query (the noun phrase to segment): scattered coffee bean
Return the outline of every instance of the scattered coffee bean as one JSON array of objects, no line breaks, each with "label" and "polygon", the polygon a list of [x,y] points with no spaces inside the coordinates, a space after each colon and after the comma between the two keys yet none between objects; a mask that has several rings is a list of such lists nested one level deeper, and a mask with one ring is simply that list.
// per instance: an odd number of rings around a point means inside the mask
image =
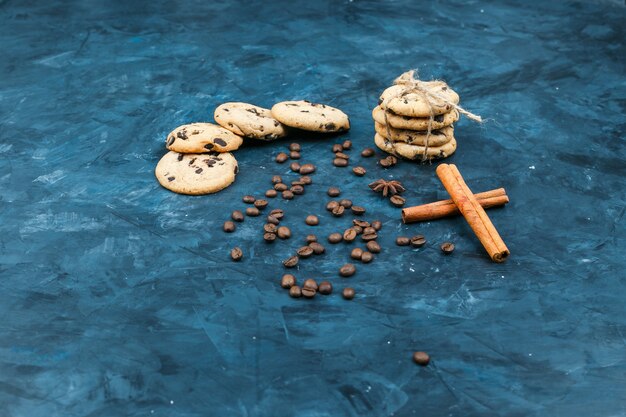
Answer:
[{"label": "scattered coffee bean", "polygon": [[332,200],[327,203],[326,208],[328,211],[332,211],[335,208],[339,206],[339,203],[336,201]]},{"label": "scattered coffee bean", "polygon": [[453,243],[449,242],[445,242],[441,245],[441,249],[443,253],[447,255],[451,254],[454,250],[455,249],[455,245]]},{"label": "scattered coffee bean", "polygon": [[287,289],[288,289],[296,285],[296,279],[294,275],[290,274],[284,274],[281,280],[281,287]]},{"label": "scattered coffee bean", "polygon": [[372,253],[366,251],[362,253],[361,260],[364,263],[368,263],[372,261],[374,257]]},{"label": "scattered coffee bean", "polygon": [[357,233],[355,229],[351,228],[345,230],[343,236],[343,240],[347,242],[351,242],[355,240],[357,236]]},{"label": "scattered coffee bean", "polygon": [[336,187],[331,187],[327,190],[327,194],[331,197],[336,197],[340,195],[341,193],[340,189]]},{"label": "scattered coffee bean", "polygon": [[314,253],[314,254],[319,255],[325,252],[325,250],[324,246],[317,242],[312,242],[308,245],[313,249]]},{"label": "scattered coffee bean", "polygon": [[316,291],[318,290],[318,286],[317,282],[313,279],[306,279],[303,284],[303,288],[310,288],[315,290]]},{"label": "scattered coffee bean", "polygon": [[267,200],[259,199],[254,202],[254,206],[260,210],[262,210],[266,208],[268,204],[268,202]]},{"label": "scattered coffee bean", "polygon": [[240,222],[244,221],[244,214],[240,210],[236,210],[232,212],[231,217],[234,221]]},{"label": "scattered coffee bean", "polygon": [[241,260],[243,256],[243,252],[242,251],[239,247],[236,247],[231,250],[230,254],[233,261],[239,261]]},{"label": "scattered coffee bean", "polygon": [[270,223],[266,223],[263,228],[265,232],[272,233],[276,233],[278,228],[275,224]]},{"label": "scattered coffee bean", "polygon": [[376,229],[372,228],[374,227],[368,226],[370,227],[365,227],[363,231],[364,234],[369,234],[376,233]]},{"label": "scattered coffee bean", "polygon": [[247,208],[246,209],[246,214],[247,216],[254,217],[259,216],[260,212],[258,208],[254,207],[249,207]]},{"label": "scattered coffee bean", "polygon": [[365,232],[361,237],[361,239],[366,242],[372,241],[376,239],[377,239],[378,235],[374,232],[375,233],[369,233],[365,234]]},{"label": "scattered coffee bean", "polygon": [[401,236],[403,237],[397,237],[396,240],[396,244],[399,246],[407,246],[410,244],[411,240],[407,237]]},{"label": "scattered coffee bean", "polygon": [[332,293],[332,290],[333,288],[331,283],[327,281],[323,281],[319,284],[318,288],[318,292],[323,295],[328,295]]},{"label": "scattered coffee bean", "polygon": [[316,169],[315,165],[309,163],[301,166],[299,173],[302,175],[308,175],[313,173],[317,170]]},{"label": "scattered coffee bean", "polygon": [[278,163],[283,163],[287,161],[289,157],[288,156],[286,153],[282,152],[281,152],[276,156],[275,161]]},{"label": "scattered coffee bean", "polygon": [[224,221],[223,228],[224,232],[229,233],[231,233],[235,231],[236,230],[236,226],[234,222],[232,221],[226,221],[225,223]]},{"label": "scattered coffee bean", "polygon": [[302,296],[304,296],[306,298],[314,298],[314,295],[315,297],[317,291],[311,288],[309,288],[303,287],[301,290]]},{"label": "scattered coffee bean", "polygon": [[304,246],[300,248],[296,251],[296,252],[299,257],[306,258],[310,257],[314,252],[312,248],[309,246]]},{"label": "scattered coffee bean", "polygon": [[300,195],[304,194],[305,190],[303,186],[301,185],[295,185],[291,187],[290,190],[294,195]]},{"label": "scattered coffee bean", "polygon": [[277,184],[282,182],[282,177],[279,175],[274,175],[272,178],[272,182],[273,184]]},{"label": "scattered coffee bean", "polygon": [[346,159],[336,158],[334,159],[333,160],[333,165],[337,167],[345,167],[348,165],[348,161]]},{"label": "scattered coffee bean", "polygon": [[387,168],[393,166],[397,164],[397,159],[395,156],[391,155],[387,156],[387,157],[380,160],[379,163],[382,167]]},{"label": "scattered coffee bean", "polygon": [[339,203],[340,205],[347,209],[351,208],[353,204],[351,200],[347,199],[343,199],[339,201]]},{"label": "scattered coffee bean", "polygon": [[291,237],[291,232],[289,228],[285,226],[279,226],[277,230],[277,234],[280,239],[287,239]]},{"label": "scattered coffee bean", "polygon": [[306,224],[311,226],[315,226],[319,224],[319,220],[317,216],[313,215],[310,215],[306,217],[305,222]]},{"label": "scattered coffee bean", "polygon": [[291,185],[294,186],[304,186],[305,184],[305,183],[299,180],[295,180],[291,182]]},{"label": "scattered coffee bean", "polygon": [[425,352],[419,351],[413,353],[413,361],[417,364],[423,366],[427,366],[430,360],[430,359],[429,355]]},{"label": "scattered coffee bean", "polygon": [[255,197],[250,195],[244,195],[242,199],[244,203],[251,204],[255,202]]},{"label": "scattered coffee bean", "polygon": [[332,148],[332,152],[335,153],[344,151],[343,150],[343,148],[341,144],[334,144]]},{"label": "scattered coffee bean", "polygon": [[275,198],[277,195],[277,191],[274,189],[270,189],[265,192],[265,196],[268,198]]},{"label": "scattered coffee bean", "polygon": [[307,175],[305,175],[300,177],[300,181],[305,185],[309,185],[313,182],[311,177]]},{"label": "scattered coffee bean", "polygon": [[280,192],[284,191],[288,189],[288,186],[285,184],[283,183],[279,183],[274,185],[274,190]]},{"label": "scattered coffee bean", "polygon": [[344,277],[348,277],[353,276],[356,271],[356,267],[353,265],[355,264],[347,263],[341,267],[339,271],[339,274]]},{"label": "scattered coffee bean", "polygon": [[344,160],[349,160],[350,156],[342,152],[338,152],[336,153],[335,154],[335,158],[346,159]]},{"label": "scattered coffee bean", "polygon": [[353,225],[358,226],[364,229],[365,228],[370,227],[370,223],[366,221],[358,219],[353,219]]},{"label": "scattered coffee bean", "polygon": [[266,232],[265,234],[264,232],[263,238],[266,242],[270,243],[276,240],[276,235],[277,234],[273,233]]},{"label": "scattered coffee bean", "polygon": [[345,149],[347,150],[351,148],[352,144],[353,143],[349,140],[345,140],[347,141],[344,141],[342,145],[343,149]]},{"label": "scattered coffee bean", "polygon": [[345,209],[343,206],[339,205],[332,209],[332,215],[336,217],[339,217],[343,215],[345,210]]},{"label": "scattered coffee bean", "polygon": [[355,295],[355,291],[353,288],[347,287],[345,289],[344,287],[342,294],[343,298],[347,300],[351,300],[353,299]]},{"label": "scattered coffee bean", "polygon": [[390,202],[396,207],[400,207],[404,206],[406,199],[398,195],[394,195],[390,197]]},{"label": "scattered coffee bean", "polygon": [[364,207],[360,206],[352,206],[351,209],[353,214],[356,215],[363,215],[366,211],[366,209]]},{"label": "scattered coffee bean", "polygon": [[314,242],[317,242],[317,238],[316,235],[312,234],[310,234],[306,236],[306,240],[307,244]]},{"label": "scattered coffee bean", "polygon": [[296,143],[291,143],[289,146],[289,150],[292,151],[300,152],[301,150],[301,148],[300,144]]},{"label": "scattered coffee bean", "polygon": [[351,258],[356,260],[360,260],[362,255],[364,251],[360,248],[354,248],[351,252],[350,256]]},{"label": "scattered coffee bean", "polygon": [[286,190],[282,192],[282,198],[286,200],[290,200],[294,198],[294,194],[293,191],[289,190]]},{"label": "scattered coffee bean", "polygon": [[372,222],[371,225],[374,229],[378,231],[379,230],[382,228],[382,222],[377,220],[376,220]]},{"label": "scattered coffee bean", "polygon": [[371,157],[375,155],[375,150],[372,148],[366,148],[362,150],[361,155],[363,157]]},{"label": "scattered coffee bean", "polygon": [[357,176],[363,176],[367,173],[366,169],[360,166],[359,166],[352,168],[353,173]]},{"label": "scattered coffee bean", "polygon": [[280,223],[280,220],[278,219],[273,215],[269,215],[267,218],[267,222],[272,224],[277,225]]},{"label": "scattered coffee bean", "polygon": [[284,215],[284,211],[281,209],[274,209],[269,213],[272,217],[273,216],[279,220],[281,220],[282,219]]},{"label": "scattered coffee bean", "polygon": [[372,240],[367,242],[366,246],[368,250],[369,251],[373,253],[379,253],[381,252],[381,248],[379,244],[374,240]]},{"label": "scattered coffee bean", "polygon": [[299,259],[297,255],[295,255],[283,261],[283,265],[288,268],[292,268],[296,266],[298,263]]},{"label": "scattered coffee bean", "polygon": [[424,245],[426,242],[426,240],[424,236],[422,235],[416,235],[411,238],[410,241],[411,246],[417,248],[424,246]]},{"label": "scattered coffee bean", "polygon": [[300,298],[302,295],[301,289],[299,286],[295,285],[289,289],[289,295],[293,298]]},{"label": "scattered coffee bean", "polygon": [[289,155],[291,159],[296,160],[301,158],[301,156],[300,152],[295,151],[291,151]]},{"label": "scattered coffee bean", "polygon": [[339,233],[333,233],[328,236],[328,241],[333,244],[335,244],[341,242],[343,238],[341,234]]},{"label": "scattered coffee bean", "polygon": [[290,170],[294,172],[299,172],[301,165],[297,162],[292,162],[290,165]]},{"label": "scattered coffee bean", "polygon": [[355,225],[351,227],[358,233],[356,234],[359,234],[363,233],[363,228],[361,226]]}]

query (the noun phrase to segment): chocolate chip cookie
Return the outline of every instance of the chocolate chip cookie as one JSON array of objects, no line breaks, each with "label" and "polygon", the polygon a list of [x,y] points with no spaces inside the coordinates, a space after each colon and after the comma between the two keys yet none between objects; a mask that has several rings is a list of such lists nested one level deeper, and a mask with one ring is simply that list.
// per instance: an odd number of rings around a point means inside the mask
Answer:
[{"label": "chocolate chip cookie", "polygon": [[[437,115],[452,112],[453,106],[444,102],[441,98],[425,94],[412,90],[410,86],[404,85],[393,85],[385,90],[380,97],[379,101],[379,105],[382,109],[389,110],[398,115],[412,117],[429,117],[432,109],[432,114]],[[418,81],[419,85],[436,95],[444,98],[451,103],[458,104],[459,100],[459,96],[444,81]]]},{"label": "chocolate chip cookie", "polygon": [[445,158],[451,155],[455,152],[457,145],[455,138],[453,137],[450,141],[443,145],[436,147],[428,147],[416,145],[412,145],[402,142],[393,142],[377,133],[374,139],[376,146],[388,153],[408,159],[415,160],[422,159],[425,155],[427,159],[436,159]]},{"label": "chocolate chip cookie", "polygon": [[[409,130],[424,131],[428,129],[429,117],[419,118],[416,117],[400,116],[388,111],[387,116],[387,121],[390,127]],[[431,129],[440,129],[453,124],[459,119],[459,112],[455,109],[450,112],[434,116]],[[379,105],[373,109],[372,114],[374,120],[382,125],[386,124],[385,119],[385,112]]]},{"label": "chocolate chip cookie", "polygon": [[[384,124],[375,123],[375,129],[378,134],[395,142],[402,142],[414,145],[420,145],[422,146],[426,144],[427,132],[423,131],[418,131],[397,129],[383,125]],[[454,135],[454,129],[451,125],[438,130],[432,130],[430,135],[428,138],[428,146],[433,147],[440,146],[450,141]]]},{"label": "chocolate chip cookie", "polygon": [[304,100],[302,101],[287,101],[278,103],[273,106],[271,110],[272,116],[280,122],[288,126],[309,131],[322,132],[341,132],[349,129],[350,125],[348,116],[340,110],[323,104],[313,103]]},{"label": "chocolate chip cookie", "polygon": [[174,152],[185,153],[201,153],[210,151],[217,152],[229,152],[237,149],[243,144],[243,138],[230,131],[211,123],[194,123],[183,125],[178,127],[167,136],[166,143],[166,148]]},{"label": "chocolate chip cookie", "polygon": [[270,110],[247,103],[237,102],[229,102],[221,105],[214,111],[214,119],[218,124],[240,136],[262,140],[269,141],[284,137],[287,133],[287,127],[277,120],[273,118]]}]

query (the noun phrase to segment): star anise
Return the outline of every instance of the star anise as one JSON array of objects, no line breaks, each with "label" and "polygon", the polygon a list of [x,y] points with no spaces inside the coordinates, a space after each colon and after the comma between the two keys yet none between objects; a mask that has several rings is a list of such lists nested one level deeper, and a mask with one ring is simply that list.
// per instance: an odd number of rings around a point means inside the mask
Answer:
[{"label": "star anise", "polygon": [[402,193],[406,190],[401,183],[396,180],[386,181],[382,179],[373,182],[368,185],[375,192],[381,192],[383,197],[391,196]]}]

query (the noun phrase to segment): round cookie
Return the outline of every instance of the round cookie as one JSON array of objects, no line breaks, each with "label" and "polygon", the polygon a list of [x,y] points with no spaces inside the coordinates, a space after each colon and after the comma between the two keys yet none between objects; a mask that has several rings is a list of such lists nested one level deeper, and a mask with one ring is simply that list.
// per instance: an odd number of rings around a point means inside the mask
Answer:
[{"label": "round cookie", "polygon": [[416,145],[412,145],[401,142],[397,142],[393,143],[386,138],[376,133],[374,141],[377,147],[388,153],[408,159],[414,160],[423,158],[424,153],[426,153],[426,159],[434,159],[445,158],[451,155],[455,152],[457,145],[456,141],[453,137],[448,143],[438,147],[427,147]]},{"label": "round cookie", "polygon": [[[412,91],[410,87],[405,85],[393,85],[385,90],[380,97],[379,104],[381,108],[390,110],[397,115],[412,117],[429,117],[431,108],[434,115],[444,114],[453,110],[453,106],[445,103],[442,99]],[[458,94],[451,89],[444,81],[419,81],[419,85],[437,95],[443,97],[451,103],[458,104],[459,100]]]},{"label": "round cookie", "polygon": [[[389,130],[384,124],[375,123],[375,129],[378,134],[384,137],[389,137],[394,142],[402,142],[410,144],[423,146],[426,144],[427,132],[423,131],[417,131],[397,129],[389,127]],[[453,139],[454,132],[454,128],[450,126],[439,130],[432,130],[431,134],[428,138],[428,147],[434,147],[441,146]]]},{"label": "round cookie", "polygon": [[214,111],[214,119],[218,124],[240,136],[269,141],[284,137],[287,133],[286,127],[277,120],[273,118],[270,110],[250,104],[239,102],[229,102],[221,105]]},{"label": "round cookie", "polygon": [[[397,129],[401,129],[421,131],[425,131],[428,129],[429,117],[420,118],[404,116],[400,116],[389,112],[387,114],[387,119],[389,126]],[[455,109],[450,112],[434,116],[431,128],[434,130],[449,126],[459,120],[459,112]],[[372,110],[372,116],[375,121],[381,124],[386,124],[385,119],[385,112],[379,105]]]},{"label": "round cookie", "polygon": [[185,153],[201,153],[210,151],[219,152],[229,152],[237,149],[242,145],[243,141],[242,137],[237,135],[232,132],[212,123],[193,123],[180,126],[175,129],[167,136],[166,143],[166,148],[174,152]]},{"label": "round cookie", "polygon": [[215,193],[227,187],[233,182],[238,171],[238,166],[237,162],[231,153],[219,153],[215,152],[196,154],[184,154],[170,151],[161,158],[156,167],[155,174],[160,184],[171,191],[182,194],[197,195]]},{"label": "round cookie", "polygon": [[309,131],[322,132],[338,132],[348,130],[350,125],[348,116],[340,110],[323,104],[312,103],[304,100],[302,101],[287,101],[278,103],[273,106],[271,110],[272,116],[280,122],[288,126]]}]

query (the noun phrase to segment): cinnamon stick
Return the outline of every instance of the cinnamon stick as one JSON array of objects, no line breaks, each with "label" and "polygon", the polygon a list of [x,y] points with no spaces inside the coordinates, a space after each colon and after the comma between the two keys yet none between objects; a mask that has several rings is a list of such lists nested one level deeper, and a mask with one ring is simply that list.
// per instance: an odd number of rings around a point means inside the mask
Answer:
[{"label": "cinnamon stick", "polygon": [[[403,223],[409,223],[424,221],[428,221],[459,214],[459,210],[451,199],[426,204],[404,208],[401,212]],[[485,209],[506,204],[510,201],[504,188],[500,188],[480,193],[474,194],[481,206]]]},{"label": "cinnamon stick", "polygon": [[491,258],[495,262],[504,262],[510,253],[508,249],[489,218],[477,199],[466,184],[456,166],[452,164],[442,164],[437,167],[436,172],[439,178],[450,195],[455,204],[470,226]]}]

